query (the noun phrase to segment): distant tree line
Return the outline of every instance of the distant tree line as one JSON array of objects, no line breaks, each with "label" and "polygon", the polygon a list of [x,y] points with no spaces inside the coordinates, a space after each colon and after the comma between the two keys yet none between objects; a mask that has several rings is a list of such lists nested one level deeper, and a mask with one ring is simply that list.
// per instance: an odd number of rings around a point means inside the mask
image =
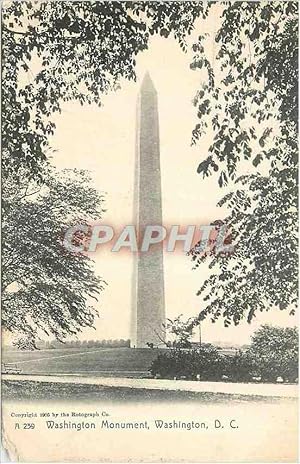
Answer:
[{"label": "distant tree line", "polygon": [[76,348],[84,348],[82,349],[91,348],[111,348],[130,347],[130,339],[104,339],[102,340],[85,340],[81,341],[79,340],[69,341],[62,343],[57,340],[45,341],[41,341],[37,343],[37,349],[53,349]]}]

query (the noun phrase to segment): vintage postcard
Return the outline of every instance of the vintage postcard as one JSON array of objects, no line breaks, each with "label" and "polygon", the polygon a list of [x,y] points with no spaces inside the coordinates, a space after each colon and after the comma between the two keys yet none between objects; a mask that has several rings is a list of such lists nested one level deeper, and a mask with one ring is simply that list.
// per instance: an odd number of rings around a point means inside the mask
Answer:
[{"label": "vintage postcard", "polygon": [[151,462],[182,463],[297,462],[298,418],[297,220],[298,176],[298,3],[294,1],[139,1],[3,0],[1,7],[2,65],[2,449],[5,462]]}]

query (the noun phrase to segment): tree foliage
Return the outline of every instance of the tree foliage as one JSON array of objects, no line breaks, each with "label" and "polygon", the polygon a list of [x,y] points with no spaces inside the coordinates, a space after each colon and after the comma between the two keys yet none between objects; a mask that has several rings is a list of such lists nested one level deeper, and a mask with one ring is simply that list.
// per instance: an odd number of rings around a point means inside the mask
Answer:
[{"label": "tree foliage", "polygon": [[299,339],[297,327],[288,328],[284,328],[268,325],[264,325],[256,331],[252,338],[252,342],[249,350],[249,354],[252,358],[257,372],[261,376],[264,381],[274,381],[279,376],[286,380],[294,381],[298,376],[298,351]]},{"label": "tree foliage", "polygon": [[83,254],[75,254],[67,251],[62,244],[64,232],[72,225],[98,219],[101,215],[103,198],[90,185],[90,177],[83,171],[65,170],[61,172],[49,168],[43,173],[44,181],[42,185],[24,179],[20,184],[20,179],[10,178],[10,182],[5,183],[3,211],[3,232],[5,239],[2,248],[2,320],[3,328],[13,333],[19,347],[36,347],[36,341],[43,333],[63,341],[67,336],[74,335],[84,327],[92,327],[97,313],[93,303],[98,297],[105,284],[101,278],[95,276],[91,259]]},{"label": "tree foliage", "polygon": [[193,317],[183,321],[182,314],[172,319],[174,320],[168,318],[166,322],[165,327],[166,332],[168,341],[167,342],[167,346],[171,346],[176,349],[188,348],[191,347],[191,340],[193,333]]},{"label": "tree foliage", "polygon": [[[235,254],[210,258],[199,255],[196,250],[192,253],[196,266],[205,260],[210,259],[211,276],[204,282],[198,293],[203,298],[204,307],[199,316],[199,320],[211,315],[212,321],[222,316],[226,327],[232,322],[237,325],[244,316],[250,322],[257,312],[272,308],[287,309],[294,315],[297,302],[297,188],[298,175],[297,164],[297,95],[298,65],[297,14],[298,6],[296,2],[231,2],[224,6],[221,25],[216,35],[216,53],[214,66],[205,55],[204,36],[200,37],[198,43],[194,45],[195,56],[191,68],[196,69],[204,67],[207,72],[207,81],[195,97],[199,121],[193,132],[194,144],[209,127],[213,127],[213,138],[208,155],[199,165],[198,172],[206,177],[217,171],[220,188],[227,184],[233,190],[221,200],[219,205],[228,207],[229,213],[225,221],[231,229],[235,247]],[[250,173],[240,174],[240,162],[248,159],[249,167]]]},{"label": "tree foliage", "polygon": [[205,14],[207,8],[196,2],[102,2],[98,1],[82,2],[75,1],[49,2],[13,1],[3,8],[2,59],[3,79],[5,83],[3,97],[3,166],[4,172],[18,169],[25,166],[29,167],[31,174],[40,175],[40,163],[45,161],[49,135],[53,133],[55,126],[51,120],[53,113],[61,111],[62,101],[77,101],[82,104],[94,102],[100,106],[103,94],[119,88],[121,78],[135,79],[135,59],[137,54],[147,48],[150,35],[158,34],[167,38],[172,33],[184,50],[186,46],[185,37],[192,29],[195,18]]}]

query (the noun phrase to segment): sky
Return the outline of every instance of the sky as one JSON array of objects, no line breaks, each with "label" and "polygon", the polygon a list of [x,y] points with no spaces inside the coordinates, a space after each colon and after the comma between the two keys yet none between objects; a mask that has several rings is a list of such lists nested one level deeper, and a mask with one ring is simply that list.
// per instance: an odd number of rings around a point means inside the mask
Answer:
[{"label": "sky", "polygon": [[[198,146],[191,146],[191,134],[197,118],[191,101],[204,78],[203,74],[190,70],[191,54],[184,54],[175,40],[153,37],[148,50],[137,56],[137,82],[121,81],[121,89],[104,97],[102,107],[84,106],[74,103],[67,103],[62,106],[62,113],[54,118],[57,128],[50,145],[56,150],[53,159],[54,164],[60,168],[81,168],[91,171],[94,186],[106,195],[105,206],[107,210],[102,219],[103,224],[121,227],[132,223],[136,124],[136,104],[141,82],[146,72],[150,73],[158,94],[163,220],[163,224],[204,225],[226,216],[226,211],[215,205],[227,191],[218,187],[217,179],[213,176],[203,180],[196,172],[199,162],[206,157],[209,141],[209,136],[203,138]],[[100,318],[96,322],[96,330],[86,329],[78,338],[85,339],[129,338],[130,334],[132,267],[132,256],[128,253],[112,253],[107,249],[101,250],[94,255],[96,272],[104,278],[108,284],[99,301]],[[165,277],[165,303],[167,317],[172,318],[182,313],[186,317],[195,316],[201,309],[201,300],[196,294],[208,272],[206,264],[194,271],[192,261],[183,253],[165,253],[164,259]],[[237,344],[249,343],[251,334],[263,323],[272,323],[276,325],[295,325],[296,321],[286,313],[272,310],[269,314],[261,313],[251,325],[244,321],[237,327],[224,328],[223,321],[213,324],[208,320],[202,323],[202,342],[222,341]],[[250,166],[245,164],[242,171],[249,172]]]}]

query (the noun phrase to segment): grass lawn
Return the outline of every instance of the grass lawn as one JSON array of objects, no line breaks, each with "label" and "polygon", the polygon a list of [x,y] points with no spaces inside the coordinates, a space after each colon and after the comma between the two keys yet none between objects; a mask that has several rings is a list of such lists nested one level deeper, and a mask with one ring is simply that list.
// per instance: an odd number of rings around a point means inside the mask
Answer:
[{"label": "grass lawn", "polygon": [[152,362],[158,355],[161,350],[120,348],[99,348],[89,349],[76,348],[72,349],[60,349],[29,351],[4,351],[2,354],[2,363],[16,363],[23,373],[38,374],[64,373],[83,374],[103,374],[103,372],[112,373],[136,371],[141,374],[147,372]]}]

